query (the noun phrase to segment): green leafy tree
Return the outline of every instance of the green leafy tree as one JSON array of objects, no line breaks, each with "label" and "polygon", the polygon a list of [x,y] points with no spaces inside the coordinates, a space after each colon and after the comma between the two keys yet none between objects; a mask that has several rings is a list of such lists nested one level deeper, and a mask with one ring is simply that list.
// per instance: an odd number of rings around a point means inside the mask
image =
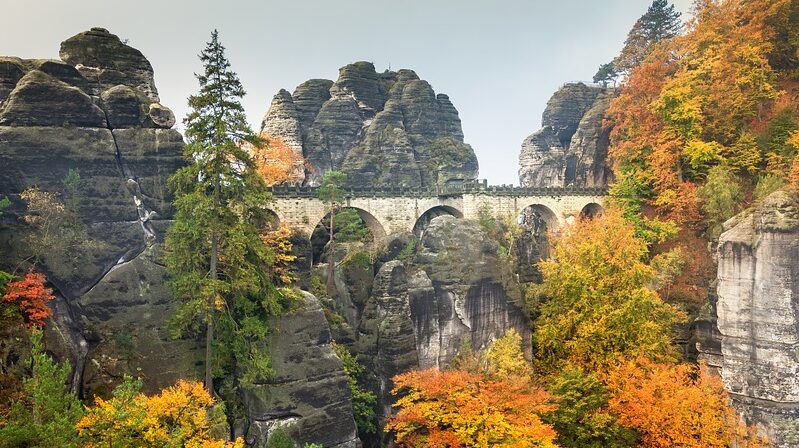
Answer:
[{"label": "green leafy tree", "polygon": [[30,361],[32,368],[31,376],[23,380],[24,400],[14,403],[6,424],[0,428],[0,447],[76,447],[80,446],[75,425],[84,412],[78,397],[68,391],[67,384],[71,369],[68,363],[58,363],[45,353],[41,330],[34,328],[31,333],[31,356]]},{"label": "green leafy tree", "polygon": [[680,33],[683,27],[680,18],[681,14],[666,0],[654,0],[645,14],[638,19],[629,33],[621,53],[613,62],[614,68],[620,72],[628,73],[635,67],[641,64],[658,42],[675,37]]},{"label": "green leafy tree", "polygon": [[80,190],[82,182],[79,170],[70,168],[63,181],[65,187],[67,192],[67,208],[74,213],[78,213],[78,209],[80,204]]},{"label": "green leafy tree", "polygon": [[286,430],[282,427],[277,427],[269,433],[266,445],[266,448],[295,448],[295,444],[294,441]]},{"label": "green leafy tree", "polygon": [[605,386],[593,375],[576,368],[567,368],[554,377],[549,388],[559,406],[554,412],[544,415],[544,421],[553,426],[557,433],[556,441],[558,446],[566,448],[621,448],[637,446],[637,433],[617,423],[616,419],[607,409],[610,395]]},{"label": "green leafy tree", "polygon": [[709,236],[714,239],[721,235],[722,224],[736,213],[738,205],[743,198],[743,193],[738,179],[733,172],[731,168],[725,165],[719,165],[712,168],[708,174],[706,183],[697,190],[697,195],[702,202],[702,209],[705,214],[705,219],[707,223]]},{"label": "green leafy tree", "polygon": [[376,394],[363,390],[358,383],[358,377],[363,373],[364,368],[348,350],[345,346],[334,343],[333,346],[336,353],[342,361],[344,370],[347,377],[352,399],[352,405],[354,417],[359,434],[364,435],[376,434],[377,429],[375,412],[374,408],[376,404]]},{"label": "green leafy tree", "polygon": [[786,186],[787,184],[786,180],[777,176],[767,174],[759,178],[754,191],[754,197],[757,201],[763,199],[772,193]]},{"label": "green leafy tree", "polygon": [[224,369],[217,375],[229,378],[234,369],[242,372],[242,381],[250,382],[270,374],[269,359],[259,343],[266,337],[266,317],[280,311],[281,298],[267,275],[273,256],[259,236],[259,223],[269,222],[269,215],[265,205],[272,199],[250,156],[241,146],[245,143],[257,145],[262,143],[249,127],[240,100],[245,93],[237,76],[232,70],[216,30],[200,56],[205,70],[196,76],[200,85],[200,91],[189,98],[190,111],[185,119],[187,144],[184,155],[189,164],[177,172],[169,181],[175,193],[175,223],[171,226],[166,239],[166,263],[172,289],[182,302],[173,321],[175,336],[205,330],[206,346],[205,387],[213,395],[214,366]]},{"label": "green leafy tree", "polygon": [[615,67],[613,61],[600,65],[600,66],[596,74],[594,75],[593,80],[594,83],[601,83],[605,88],[611,81],[615,85],[619,74]]},{"label": "green leafy tree", "polygon": [[332,294],[334,287],[334,271],[335,267],[334,248],[334,241],[335,215],[340,210],[344,203],[345,199],[345,194],[344,187],[347,181],[347,174],[340,171],[328,171],[324,176],[318,191],[318,198],[328,207],[329,223],[329,237],[328,248],[329,252],[326,287],[329,294]]}]

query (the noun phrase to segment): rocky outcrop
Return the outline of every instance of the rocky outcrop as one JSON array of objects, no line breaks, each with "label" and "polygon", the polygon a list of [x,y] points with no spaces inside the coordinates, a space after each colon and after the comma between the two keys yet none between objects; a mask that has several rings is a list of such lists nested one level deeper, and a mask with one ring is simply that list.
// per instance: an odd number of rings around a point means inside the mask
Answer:
[{"label": "rocky outcrop", "polygon": [[348,173],[350,183],[354,186],[389,184],[415,187],[436,185],[454,181],[476,179],[478,168],[476,157],[471,147],[465,143],[458,113],[447,96],[435,93],[430,85],[410,70],[388,71],[378,74],[370,62],[357,62],[341,68],[338,81],[311,80],[302,84],[290,95],[283,89],[275,96],[262,124],[262,131],[285,141],[293,148],[300,148],[309,165],[306,171],[305,184],[317,186],[326,171],[341,170]]},{"label": "rocky outcrop", "polygon": [[569,186],[588,187],[605,187],[611,179],[612,174],[606,159],[609,145],[609,129],[603,127],[603,119],[611,101],[615,95],[614,91],[579,83],[565,84],[549,101],[542,117],[542,128],[525,139],[522,145],[519,161],[520,165],[519,176],[521,185],[528,187],[548,186],[555,187]]},{"label": "rocky outcrop", "polygon": [[89,83],[91,87],[91,93],[96,96],[109,88],[119,85],[124,85],[134,88],[146,95],[153,102],[159,102],[157,90],[155,86],[153,69],[150,63],[140,51],[130,46],[103,28],[94,28],[72,37],[61,43],[59,54],[61,60],[77,69]]},{"label": "rocky outcrop", "polygon": [[[193,341],[171,341],[165,329],[175,303],[165,287],[166,274],[159,256],[160,242],[173,211],[166,181],[182,164],[183,137],[171,128],[176,121],[170,109],[158,103],[152,68],[143,55],[104,29],[93,29],[68,39],[61,46],[62,61],[0,58],[0,195],[12,198],[12,206],[0,229],[4,266],[11,267],[31,256],[33,249],[26,236],[31,230],[18,218],[25,213],[19,194],[33,185],[67,203],[66,220],[48,229],[55,244],[40,253],[39,265],[56,290],[53,321],[49,331],[48,348],[69,358],[76,370],[74,379],[87,395],[106,392],[127,372],[144,377],[147,390],[154,390],[174,382],[176,378],[196,376],[198,352]],[[68,175],[79,176],[67,185]]]},{"label": "rocky outcrop", "polygon": [[264,447],[270,431],[277,427],[284,427],[301,447],[308,443],[318,443],[326,447],[353,448],[360,446],[353,417],[349,386],[341,362],[331,346],[331,336],[322,307],[314,296],[305,292],[296,310],[274,319],[269,325],[273,329],[268,346],[273,369],[277,373],[268,382],[244,389],[243,395],[249,421],[246,439],[249,445],[255,447]]},{"label": "rocky outcrop", "polygon": [[[529,345],[530,323],[522,307],[518,287],[507,285],[508,266],[500,262],[497,245],[476,222],[443,215],[432,219],[419,240],[413,233],[395,235],[389,243],[385,254],[376,264],[376,271],[368,299],[364,305],[356,304],[360,310],[353,352],[357,353],[371,375],[369,387],[378,394],[381,415],[388,415],[392,401],[390,394],[392,376],[414,368],[445,368],[467,341],[476,350],[482,349],[514,327]],[[529,355],[530,348],[527,344],[525,349]]]},{"label": "rocky outcrop", "polygon": [[768,197],[754,209],[734,218],[725,225],[726,231],[721,235],[718,248],[717,322],[721,343],[721,369],[722,377],[734,403],[749,421],[757,424],[777,447],[795,447],[799,441],[799,321],[799,266],[796,262],[799,258],[799,197],[794,193],[779,191]]}]

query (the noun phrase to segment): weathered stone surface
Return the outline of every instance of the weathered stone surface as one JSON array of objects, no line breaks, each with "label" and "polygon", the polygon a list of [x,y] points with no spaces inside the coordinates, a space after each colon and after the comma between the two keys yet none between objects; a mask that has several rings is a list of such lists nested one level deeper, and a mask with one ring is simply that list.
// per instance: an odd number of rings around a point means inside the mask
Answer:
[{"label": "weathered stone surface", "polygon": [[[164,286],[164,271],[151,254],[158,251],[167,224],[154,218],[171,219],[171,200],[166,181],[182,164],[183,139],[175,130],[151,128],[174,125],[174,114],[155,102],[151,68],[139,51],[126,46],[108,32],[95,30],[74,37],[63,45],[65,62],[33,59],[0,58],[0,92],[9,92],[0,105],[0,194],[11,197],[13,203],[0,227],[0,242],[5,257],[0,262],[7,269],[30,257],[32,248],[27,242],[32,230],[18,219],[25,209],[19,194],[32,185],[67,201],[76,221],[51,231],[59,232],[54,244],[40,255],[39,266],[56,290],[57,300],[53,302],[54,315],[48,331],[48,349],[77,366],[72,386],[88,394],[106,392],[122,373],[146,374],[148,388],[161,387],[179,377],[193,377],[194,361],[184,361],[193,355],[183,342],[172,341],[164,330],[172,300]],[[71,191],[65,184],[65,178],[73,169],[81,178]],[[84,363],[87,350],[93,358],[89,365]],[[160,370],[169,364],[162,378]]]},{"label": "weathered stone surface", "polygon": [[159,246],[151,246],[132,260],[116,266],[101,279],[99,283],[78,299],[86,339],[91,343],[83,375],[84,389],[88,395],[95,394],[107,395],[125,373],[135,372],[144,382],[145,393],[154,393],[175,383],[178,379],[201,378],[204,358],[204,347],[192,340],[171,340],[168,328],[168,320],[174,313],[176,303],[166,285],[167,276],[158,252]]},{"label": "weathered stone surface", "polygon": [[158,103],[151,103],[149,106],[148,116],[155,126],[160,128],[169,129],[173,127],[176,122],[176,118],[171,109]]},{"label": "weathered stone surface", "polygon": [[306,173],[305,184],[318,185],[325,172],[336,169],[347,172],[353,186],[388,184],[418,187],[476,178],[478,169],[477,160],[471,147],[464,142],[460,119],[448,96],[435,93],[429,83],[422,81],[412,70],[387,71],[379,75],[371,63],[357,62],[341,68],[338,81],[312,80],[300,85],[290,97],[283,90],[276,95],[264,120],[263,129],[301,149],[310,166]]},{"label": "weathered stone surface", "polygon": [[0,111],[0,125],[7,126],[63,126],[106,127],[104,112],[94,104],[91,97],[79,89],[42,72],[37,70],[32,70],[19,80],[14,89],[9,95]]},{"label": "weathered stone surface", "polygon": [[298,161],[295,165],[292,174],[292,180],[296,183],[302,183],[305,178],[305,169],[303,161],[302,130],[298,112],[291,94],[287,91],[282,89],[274,96],[267,114],[263,117],[260,134],[267,139],[278,138],[298,156]]},{"label": "weathered stone surface", "polygon": [[410,312],[408,275],[405,267],[398,259],[383,264],[375,277],[372,289],[372,294],[363,312],[361,323],[358,329],[359,337],[354,350],[362,356],[364,364],[371,377],[371,388],[377,393],[380,406],[379,412],[381,419],[390,415],[392,399],[390,393],[392,386],[391,378],[397,374],[407,371],[418,366],[415,338]]},{"label": "weathered stone surface", "polygon": [[794,193],[778,191],[765,199],[758,207],[732,220],[720,238],[718,250],[717,323],[721,335],[722,377],[733,401],[751,421],[757,423],[777,447],[795,446],[799,439],[799,318],[799,239],[799,200]]},{"label": "weathered stone surface", "polygon": [[615,95],[614,91],[579,83],[567,84],[557,91],[549,101],[543,114],[542,128],[526,138],[523,142],[519,160],[520,167],[519,174],[521,186],[556,186],[604,187],[611,179],[612,173],[606,159],[609,145],[609,129],[603,127],[603,119],[609,105]]},{"label": "weathered stone surface", "polygon": [[21,59],[17,58],[4,57],[0,57],[0,106],[14,88],[19,80],[25,75],[26,71]]},{"label": "weathered stone surface", "polygon": [[519,292],[507,289],[502,281],[504,268],[498,257],[497,243],[488,236],[477,223],[447,215],[443,215],[433,219],[422,237],[421,247],[413,263],[423,268],[430,280],[435,291],[435,300],[412,298],[411,308],[417,336],[417,348],[422,353],[422,347],[431,344],[438,345],[440,349],[430,351],[430,356],[420,358],[420,363],[425,367],[445,367],[457,353],[463,339],[468,337],[475,350],[484,349],[491,341],[502,336],[509,328],[515,328],[526,342],[531,328],[525,314],[521,308]]},{"label": "weathered stone surface", "polygon": [[247,442],[252,446],[263,447],[270,431],[278,426],[284,426],[301,446],[307,443],[319,443],[326,447],[351,448],[360,446],[352,413],[349,388],[342,364],[331,347],[331,335],[321,306],[315,296],[305,293],[297,309],[270,322],[270,328],[274,328],[269,343],[269,352],[276,375],[266,383],[244,389],[243,395],[249,419],[249,428],[246,435]]},{"label": "weathered stone surface", "polygon": [[153,69],[150,63],[139,50],[125,44],[115,35],[102,28],[92,28],[62,42],[59,54],[63,61],[77,68],[94,87],[94,96],[107,89],[120,84],[135,88],[147,95],[154,103],[159,101],[158,94],[154,80]]},{"label": "weathered stone surface", "polygon": [[301,128],[303,134],[311,125],[325,102],[331,98],[330,90],[335,82],[323,79],[311,79],[299,85],[291,95],[296,109]]},{"label": "weathered stone surface", "polygon": [[271,136],[278,136],[292,149],[297,153],[302,154],[302,143],[301,128],[298,113],[291,95],[288,91],[281,89],[274,97],[267,113],[262,119],[261,133],[265,133]]},{"label": "weathered stone surface", "polygon": [[109,127],[113,129],[119,128],[136,127],[141,127],[146,123],[146,119],[149,106],[149,99],[145,95],[130,87],[123,85],[117,85],[103,92],[100,97],[107,116]]},{"label": "weathered stone surface", "polygon": [[371,288],[371,293],[359,317],[356,339],[352,347],[369,374],[368,387],[378,395],[379,413],[382,417],[388,416],[393,399],[390,395],[393,375],[415,368],[446,368],[467,339],[477,351],[514,327],[522,336],[528,356],[530,352],[529,340],[530,322],[520,303],[520,291],[504,284],[508,267],[501,263],[497,254],[497,244],[475,222],[444,215],[431,219],[420,240],[412,233],[396,235],[389,241],[385,254],[375,263],[379,267]]},{"label": "weathered stone surface", "polygon": [[530,187],[535,186],[565,186],[565,160],[566,150],[561,144],[553,128],[547,126],[527,137],[522,144],[522,149],[519,160],[520,169],[519,174],[521,185]]}]

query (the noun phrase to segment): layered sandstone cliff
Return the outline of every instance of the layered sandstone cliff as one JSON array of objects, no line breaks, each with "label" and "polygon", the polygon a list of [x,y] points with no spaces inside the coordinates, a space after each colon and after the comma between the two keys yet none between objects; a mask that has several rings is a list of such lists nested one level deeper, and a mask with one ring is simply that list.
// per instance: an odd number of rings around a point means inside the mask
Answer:
[{"label": "layered sandstone cliff", "polygon": [[720,364],[722,377],[734,403],[751,422],[757,423],[777,447],[793,447],[799,445],[799,263],[799,198],[793,193],[778,191],[768,197],[754,209],[734,218],[724,226],[728,229],[721,235],[718,249],[717,322],[720,339],[720,363],[717,355],[714,359]]},{"label": "layered sandstone cliff", "polygon": [[299,85],[292,94],[283,89],[276,94],[263,120],[261,132],[280,138],[307,160],[304,184],[317,186],[325,172],[335,170],[347,171],[351,185],[399,185],[411,187],[428,186],[476,178],[478,169],[477,159],[471,147],[465,143],[458,113],[446,95],[436,94],[428,82],[422,80],[411,70],[376,72],[373,63],[357,62],[341,68],[337,82],[315,79]]},{"label": "layered sandstone cliff", "polygon": [[523,143],[519,159],[520,168],[519,173],[520,185],[527,187],[560,187],[567,186],[590,187],[605,187],[611,179],[612,173],[606,159],[609,145],[609,129],[603,127],[603,118],[615,94],[613,90],[589,86],[582,83],[572,83],[565,85],[555,93],[548,103],[542,118],[542,128],[526,138]]}]

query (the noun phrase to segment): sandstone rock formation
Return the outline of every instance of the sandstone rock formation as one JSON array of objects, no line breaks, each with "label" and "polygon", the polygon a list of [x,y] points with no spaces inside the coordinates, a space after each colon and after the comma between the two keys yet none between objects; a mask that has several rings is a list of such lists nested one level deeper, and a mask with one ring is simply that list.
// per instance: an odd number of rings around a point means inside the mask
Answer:
[{"label": "sandstone rock formation", "polygon": [[272,366],[276,373],[268,382],[245,389],[243,394],[249,422],[246,440],[250,446],[259,447],[264,446],[271,430],[279,426],[286,428],[301,447],[308,443],[319,443],[326,447],[341,448],[354,448],[360,446],[352,413],[349,387],[341,362],[330,345],[332,340],[322,307],[313,295],[305,293],[297,309],[272,321],[270,325],[274,330],[268,343]]},{"label": "sandstone rock formation", "polygon": [[[118,37],[99,27],[68,39],[61,46],[62,61],[0,58],[0,164],[0,193],[12,199],[11,217],[25,213],[19,194],[32,185],[70,200],[77,221],[57,231],[66,233],[54,239],[60,243],[41,254],[40,265],[56,289],[58,297],[51,336],[65,346],[60,351],[70,357],[85,394],[104,393],[123,373],[135,372],[144,377],[149,391],[174,382],[179,377],[193,376],[197,368],[193,341],[171,342],[165,325],[172,308],[172,300],[164,285],[165,273],[158,254],[166,223],[172,213],[166,180],[182,165],[182,136],[171,128],[175,121],[171,110],[159,104],[151,66],[139,51],[122,43]],[[3,226],[5,263],[13,264],[32,255],[24,237],[28,228],[8,218]],[[81,177],[74,191],[67,192],[66,179],[71,169]]]},{"label": "sandstone rock formation", "polygon": [[605,113],[615,94],[612,90],[588,86],[582,83],[565,84],[548,102],[542,118],[542,128],[526,138],[523,142],[519,160],[520,165],[519,176],[521,185],[527,187],[560,187],[567,186],[590,187],[605,187],[613,176],[606,160],[609,143],[609,129],[604,128],[602,124]]},{"label": "sandstone rock formation", "polygon": [[[519,288],[507,281],[510,267],[500,262],[497,243],[489,237],[478,223],[443,214],[432,219],[420,238],[412,233],[392,235],[384,254],[372,264],[356,261],[343,261],[336,272],[343,281],[336,281],[336,303],[326,304],[344,320],[334,330],[334,335],[339,342],[347,343],[365,366],[370,375],[368,387],[378,395],[381,416],[388,415],[393,400],[390,394],[392,376],[414,368],[446,367],[467,341],[478,351],[511,328],[516,329],[529,344],[530,325],[527,314],[522,310]],[[351,254],[349,260],[369,259]]]},{"label": "sandstone rock formation", "polygon": [[[46,337],[48,350],[70,360],[75,369],[74,388],[85,396],[108,394],[125,373],[142,377],[146,393],[173,384],[179,378],[200,378],[205,352],[194,339],[172,340],[166,327],[176,305],[166,284],[167,278],[163,262],[163,239],[173,214],[167,179],[182,165],[183,138],[174,128],[175,114],[159,103],[151,65],[143,55],[104,29],[96,28],[68,39],[61,45],[61,61],[0,58],[0,186],[0,197],[8,196],[13,202],[0,221],[0,269],[12,270],[35,250],[27,238],[34,230],[24,222],[25,206],[19,194],[33,185],[67,203],[68,222],[53,224],[55,244],[38,254],[40,266],[57,293]],[[345,448],[358,446],[347,383],[341,364],[330,346],[330,333],[317,300],[306,295],[298,310],[271,323],[275,330],[269,343],[277,376],[268,383],[243,393],[249,414],[241,430],[257,447],[271,424],[288,415],[298,440]],[[299,98],[303,113],[314,108]]]},{"label": "sandstone rock formation", "polygon": [[799,313],[799,198],[794,193],[779,191],[768,197],[756,208],[734,218],[725,224],[726,231],[721,235],[718,249],[717,322],[720,339],[722,377],[734,403],[750,421],[758,424],[767,434],[776,447],[794,447],[799,443]]},{"label": "sandstone rock formation", "polygon": [[452,181],[476,179],[478,168],[476,157],[471,147],[465,143],[458,113],[446,95],[435,93],[430,85],[410,70],[388,71],[378,74],[370,62],[357,62],[341,68],[338,81],[310,80],[297,87],[291,96],[283,89],[275,96],[262,124],[262,132],[281,138],[308,161],[305,184],[318,185],[324,173],[333,169],[348,172],[351,185],[391,184],[413,187],[437,185]]}]

